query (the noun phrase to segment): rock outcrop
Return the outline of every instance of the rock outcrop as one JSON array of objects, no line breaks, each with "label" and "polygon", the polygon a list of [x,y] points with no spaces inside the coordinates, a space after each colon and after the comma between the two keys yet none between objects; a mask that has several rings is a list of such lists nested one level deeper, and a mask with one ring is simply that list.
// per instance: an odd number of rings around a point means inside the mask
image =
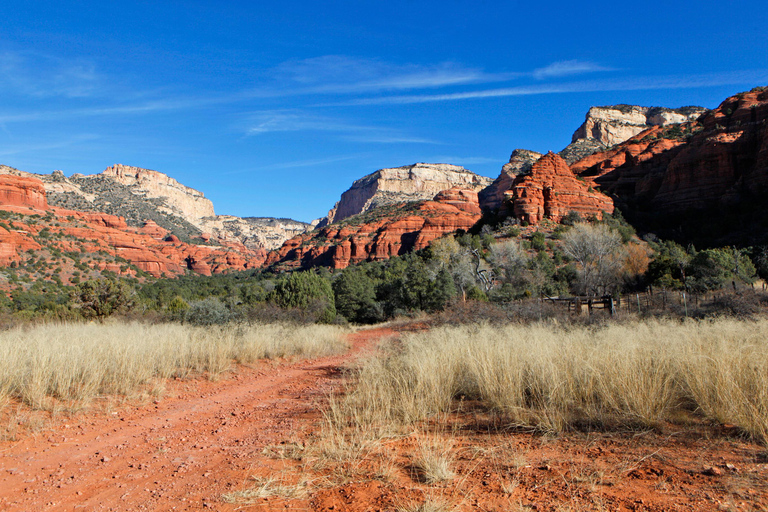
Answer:
[{"label": "rock outcrop", "polygon": [[489,185],[492,179],[481,176],[457,165],[417,163],[409,166],[381,169],[354,182],[351,188],[343,193],[340,200],[329,212],[327,216],[318,223],[319,228],[375,208],[397,203],[432,199],[440,191],[456,187],[478,192]]},{"label": "rock outcrop", "polygon": [[225,215],[216,216],[202,219],[202,225],[209,236],[215,239],[231,242],[238,242],[253,250],[263,249],[270,250],[277,249],[288,239],[312,229],[311,225],[306,223],[284,218],[240,217]]},{"label": "rock outcrop", "polygon": [[121,164],[116,164],[103,171],[101,175],[131,188],[135,193],[142,194],[149,198],[163,199],[164,205],[168,212],[183,218],[194,225],[198,225],[201,218],[214,216],[214,208],[212,202],[204,197],[203,193],[183,185],[176,180],[160,172]]},{"label": "rock outcrop", "polygon": [[498,178],[489,186],[479,192],[479,199],[480,205],[483,210],[497,210],[502,207],[505,197],[505,192],[511,189],[513,182],[518,176],[529,173],[533,164],[541,158],[543,154],[532,151],[523,149],[515,149],[510,156],[509,162],[504,165]]},{"label": "rock outcrop", "polygon": [[27,207],[44,210],[48,208],[44,186],[40,181],[30,177],[17,176],[11,175],[0,175],[0,204],[5,204],[15,206]]},{"label": "rock outcrop", "polygon": [[613,106],[591,107],[587,114],[585,121],[575,132],[572,137],[572,142],[582,139],[594,139],[609,147],[623,142],[652,126],[664,126],[692,121],[708,111],[701,107],[684,107],[676,109],[671,109],[660,107],[646,107],[622,104]]},{"label": "rock outcrop", "polygon": [[596,191],[586,183],[578,179],[560,156],[550,152],[533,164],[529,173],[520,175],[513,182],[510,190],[505,192],[508,201],[515,217],[524,222],[536,224],[547,218],[557,223],[571,211],[578,213],[584,218],[594,216],[601,219],[603,212],[613,213],[613,202],[608,196]]},{"label": "rock outcrop", "polygon": [[184,185],[161,172],[118,164],[108,168],[100,174],[90,175],[75,174],[68,178],[60,170],[48,175],[39,175],[25,172],[5,166],[0,166],[0,175],[10,175],[32,177],[43,181],[50,205],[77,211],[103,212],[116,216],[124,217],[129,226],[142,227],[148,222],[154,223],[186,242],[191,243],[201,238],[202,233],[210,233],[214,243],[231,244],[242,244],[253,250],[269,250],[278,248],[285,240],[312,227],[308,224],[288,219],[248,218],[215,215],[213,204],[200,192]]},{"label": "rock outcrop", "polygon": [[266,264],[291,268],[319,266],[328,266],[334,268],[344,268],[353,263],[364,261],[383,260],[427,247],[430,242],[446,234],[460,229],[469,230],[481,217],[476,191],[457,188],[439,192],[433,200],[393,204],[372,209],[339,222],[290,239],[277,251],[270,253]]},{"label": "rock outcrop", "polygon": [[[0,225],[0,265],[5,266],[20,263],[29,258],[33,261],[56,261],[63,274],[74,275],[74,268],[83,268],[80,259],[89,258],[90,275],[96,276],[101,270],[127,275],[136,275],[136,268],[157,277],[183,274],[189,270],[208,275],[229,270],[243,270],[261,266],[266,257],[266,250],[251,250],[240,244],[200,245],[184,243],[156,224],[148,222],[141,228],[129,226],[124,218],[99,212],[83,212],[51,206],[47,203],[44,183],[39,179],[20,173],[0,174],[0,211],[6,212]],[[63,254],[71,255],[68,260]]]},{"label": "rock outcrop", "polygon": [[583,158],[598,152],[605,151],[609,147],[599,141],[591,138],[585,139],[578,139],[567,146],[561,151],[558,154],[570,165]]},{"label": "rock outcrop", "polygon": [[[598,184],[620,202],[619,206],[634,220],[658,232],[669,226],[678,232],[709,229],[711,244],[715,237],[716,224],[728,218],[728,226],[720,226],[725,243],[734,239],[728,237],[742,231],[738,242],[764,243],[767,231],[754,223],[765,215],[763,198],[768,186],[768,88],[758,88],[726,99],[718,108],[695,121],[672,127],[655,127],[641,133],[612,150],[590,156],[574,164],[571,168],[586,180]],[[696,211],[708,211],[710,215],[689,221]],[[742,213],[732,211],[735,204]]]}]

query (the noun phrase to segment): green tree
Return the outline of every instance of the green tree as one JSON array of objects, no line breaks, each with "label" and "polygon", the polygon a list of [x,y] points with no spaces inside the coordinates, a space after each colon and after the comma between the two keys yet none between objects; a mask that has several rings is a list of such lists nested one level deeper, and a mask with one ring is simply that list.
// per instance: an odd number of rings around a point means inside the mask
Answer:
[{"label": "green tree", "polygon": [[383,320],[383,311],[376,301],[376,283],[367,273],[362,266],[354,266],[346,268],[337,279],[332,283],[337,313],[342,315],[350,321],[358,323],[372,323]]},{"label": "green tree", "polygon": [[730,247],[702,250],[690,261],[689,270],[692,290],[700,291],[713,290],[723,288],[737,283],[750,284],[754,282],[756,274],[755,266],[749,258],[743,251]]},{"label": "green tree", "polygon": [[125,282],[113,279],[92,279],[77,285],[73,293],[73,301],[83,317],[88,318],[95,318],[100,320],[113,314],[127,309],[132,306],[134,293],[132,288]]},{"label": "green tree", "polygon": [[[646,278],[652,285],[664,288],[675,289],[687,289],[688,285],[687,280],[688,276],[687,272],[692,256],[685,248],[672,241],[663,241],[665,242],[651,243],[655,253],[646,273]],[[695,249],[691,250],[695,255]]]},{"label": "green tree", "polygon": [[274,290],[270,293],[269,300],[279,306],[285,308],[296,308],[308,310],[314,310],[318,312],[317,321],[321,323],[329,323],[333,321],[336,315],[335,301],[333,291],[329,282],[311,271],[305,272],[295,272],[278,282]]}]

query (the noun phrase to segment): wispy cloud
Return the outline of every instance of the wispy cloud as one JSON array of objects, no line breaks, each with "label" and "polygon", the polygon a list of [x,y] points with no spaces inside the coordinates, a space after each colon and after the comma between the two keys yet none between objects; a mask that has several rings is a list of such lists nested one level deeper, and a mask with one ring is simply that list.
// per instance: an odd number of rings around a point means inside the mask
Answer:
[{"label": "wispy cloud", "polygon": [[293,110],[274,110],[251,113],[249,122],[251,126],[247,129],[247,135],[255,135],[275,132],[308,131],[351,132],[363,130],[368,131],[373,130],[373,127],[358,125],[330,118]]},{"label": "wispy cloud", "polygon": [[522,75],[518,73],[505,73],[491,74],[475,68],[470,68],[454,63],[448,62],[425,66],[412,64],[399,65],[372,59],[363,59],[340,55],[328,55],[320,57],[284,62],[272,71],[273,76],[283,84],[294,84],[295,89],[283,87],[282,92],[288,94],[315,94],[322,93],[335,94],[432,88],[438,88],[457,85],[495,82],[508,80]]},{"label": "wispy cloud", "polygon": [[62,97],[75,98],[91,96],[97,92],[102,83],[101,76],[97,73],[95,64],[87,59],[77,59],[67,60],[51,56],[29,53],[5,52],[0,54],[0,73],[3,77],[0,81],[0,90],[26,96],[39,97]]},{"label": "wispy cloud", "polygon": [[440,144],[440,142],[430,139],[406,134],[392,128],[361,124],[298,110],[274,110],[250,113],[249,126],[246,131],[246,136],[255,136],[277,132],[311,131],[316,132],[335,132],[344,140],[356,142],[387,144]]},{"label": "wispy cloud", "polygon": [[355,153],[323,158],[299,160],[272,164],[261,166],[257,169],[249,169],[228,171],[220,174],[226,175],[252,173],[257,173],[264,170],[280,170],[289,169],[321,166],[334,163],[353,160],[367,156],[367,153]]},{"label": "wispy cloud", "polygon": [[569,93],[645,90],[699,88],[728,85],[764,83],[768,80],[768,70],[747,70],[734,72],[681,76],[657,77],[642,77],[619,80],[568,82],[560,84],[545,84],[489,89],[465,92],[441,94],[387,96],[355,99],[344,103],[326,104],[326,106],[344,106],[390,104],[409,104],[516,96]]},{"label": "wispy cloud", "polygon": [[555,62],[544,67],[536,69],[531,73],[534,78],[538,80],[568,76],[603,71],[610,71],[613,69],[596,64],[592,62],[576,60],[563,61]]},{"label": "wispy cloud", "polygon": [[0,156],[7,156],[27,153],[32,152],[36,153],[49,150],[65,148],[82,143],[98,139],[99,137],[93,134],[83,134],[56,141],[50,141],[20,145],[0,150]]}]

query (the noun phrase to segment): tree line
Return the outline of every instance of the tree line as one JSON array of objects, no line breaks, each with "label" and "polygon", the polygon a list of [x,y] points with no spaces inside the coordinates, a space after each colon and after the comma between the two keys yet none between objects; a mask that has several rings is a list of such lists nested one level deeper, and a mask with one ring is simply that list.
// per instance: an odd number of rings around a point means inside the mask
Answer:
[{"label": "tree line", "polygon": [[585,222],[574,214],[549,231],[529,231],[523,236],[520,226],[511,223],[483,229],[474,234],[461,232],[435,240],[427,249],[380,261],[363,262],[335,272],[325,268],[279,274],[264,269],[210,276],[188,275],[172,279],[162,279],[138,285],[118,278],[89,280],[71,287],[40,280],[27,289],[20,288],[0,300],[0,309],[24,317],[101,318],[123,311],[170,320],[201,324],[212,324],[241,319],[284,319],[326,323],[337,322],[373,323],[419,311],[431,313],[442,310],[450,301],[487,301],[501,304],[533,298],[569,295],[601,296],[656,287],[699,292],[753,283],[757,277],[768,277],[768,248],[738,249],[730,247],[701,250],[648,236],[641,241],[618,213],[599,221]]}]

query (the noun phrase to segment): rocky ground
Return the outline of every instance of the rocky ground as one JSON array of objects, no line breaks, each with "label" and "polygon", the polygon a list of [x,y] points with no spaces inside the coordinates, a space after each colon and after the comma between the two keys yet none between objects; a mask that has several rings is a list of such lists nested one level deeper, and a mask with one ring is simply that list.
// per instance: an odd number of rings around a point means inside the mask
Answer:
[{"label": "rocky ground", "polygon": [[[380,438],[372,445],[360,445],[353,453],[320,431],[323,405],[332,389],[340,390],[345,378],[342,368],[374,347],[379,340],[397,332],[381,328],[351,334],[352,348],[348,354],[292,363],[265,363],[238,368],[218,383],[201,379],[169,381],[163,394],[142,404],[122,405],[110,402],[86,412],[58,415],[34,426],[30,411],[6,407],[4,426],[25,417],[28,426],[0,444],[0,509],[11,511],[48,510],[320,510],[324,511],[427,510],[425,503],[439,507],[428,510],[637,510],[656,511],[691,510],[764,510],[768,499],[768,462],[765,449],[750,442],[731,427],[708,425],[692,420],[653,431],[582,432],[551,436],[503,428],[467,403],[459,414],[443,419],[440,427],[430,425]],[[435,450],[447,453],[453,476],[429,483],[415,461],[426,440]]]}]

